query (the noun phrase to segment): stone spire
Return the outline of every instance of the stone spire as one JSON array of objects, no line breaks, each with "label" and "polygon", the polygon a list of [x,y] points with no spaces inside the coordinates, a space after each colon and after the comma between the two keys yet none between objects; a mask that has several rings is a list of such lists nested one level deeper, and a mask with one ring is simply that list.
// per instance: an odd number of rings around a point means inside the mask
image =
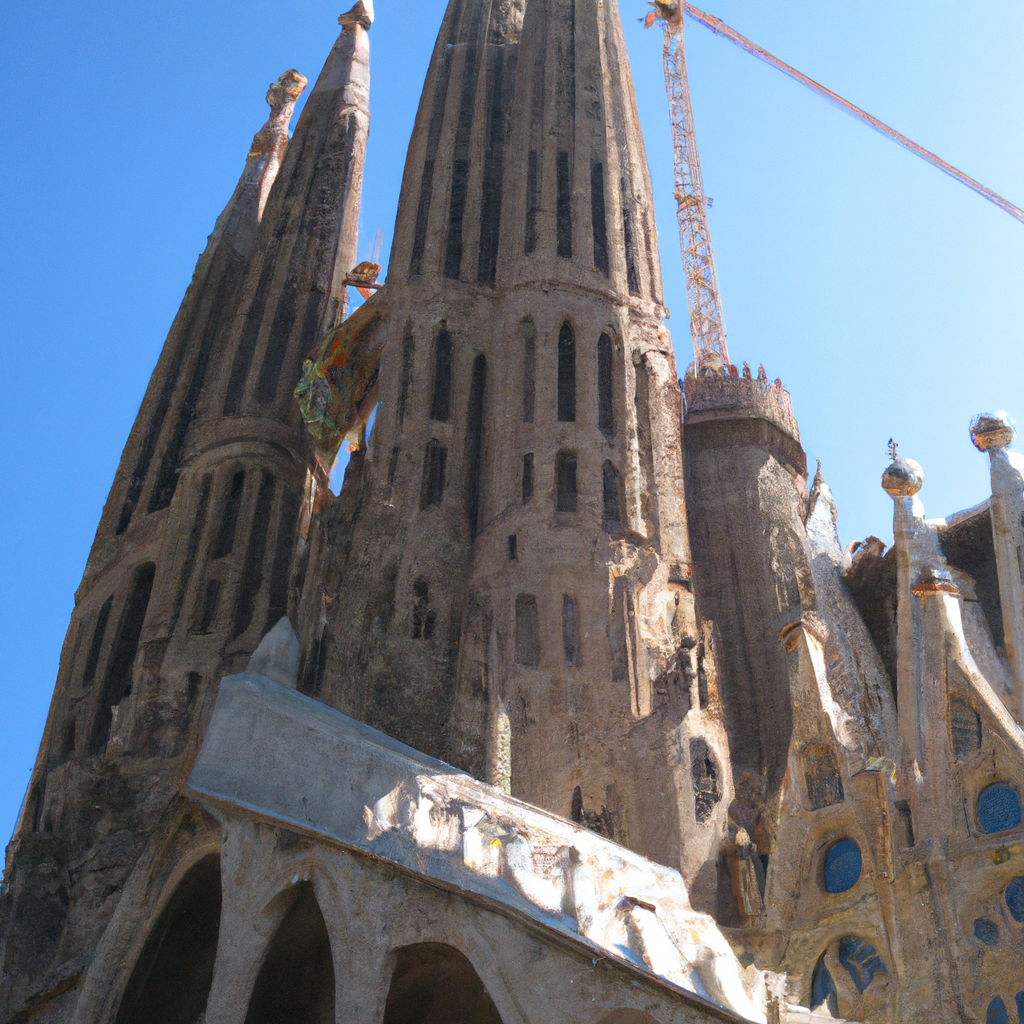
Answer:
[{"label": "stone spire", "polygon": [[268,88],[269,119],[255,136],[235,191],[216,223],[167,338],[121,460],[121,464],[110,493],[90,563],[110,561],[112,537],[120,537],[136,519],[167,507],[174,493],[184,443],[215,337],[232,318],[248,260],[253,250],[262,213],[288,143],[288,129],[296,101],[306,85],[307,78],[290,69]]},{"label": "stone spire", "polygon": [[[304,502],[316,494],[311,447],[291,403],[303,355],[343,310],[344,276],[355,261],[358,213],[368,121],[369,54],[366,32],[373,10],[365,0],[341,19],[341,31],[289,144],[287,126],[307,79],[291,70],[269,87],[270,119],[253,140],[239,184],[214,229],[160,358],[106,505],[69,629],[48,723],[22,818],[9,851],[5,923],[18,936],[32,919],[35,937],[29,945],[0,944],[2,967],[26,989],[0,993],[0,1002],[14,1009],[28,992],[44,990],[53,955],[71,961],[93,949],[128,873],[151,839],[191,812],[175,801],[222,674],[243,669],[264,635],[288,613],[292,560]],[[99,791],[119,793],[101,821],[94,813]],[[187,828],[200,832],[209,824],[196,819]]]},{"label": "stone spire", "polygon": [[505,787],[515,795],[588,822],[668,862],[679,858],[678,808],[657,796],[675,785],[666,738],[690,705],[694,630],[684,503],[677,377],[661,305],[651,194],[616,2],[583,5],[566,0],[451,0],[439,34],[409,148],[387,285],[373,300],[382,317],[377,342],[380,404],[369,452],[353,457],[340,498],[323,512],[312,535],[308,587],[298,616],[307,656],[299,687],[415,746]]},{"label": "stone spire", "polygon": [[363,3],[340,19],[343,28],[307,100],[279,176],[281,185],[271,193],[264,215],[264,225],[251,260],[236,327],[226,347],[225,372],[209,382],[203,405],[207,416],[259,415],[286,421],[291,418],[292,392],[298,380],[302,359],[327,328],[344,314],[344,276],[355,265],[363,164],[369,125],[369,46],[366,26],[373,15]]}]

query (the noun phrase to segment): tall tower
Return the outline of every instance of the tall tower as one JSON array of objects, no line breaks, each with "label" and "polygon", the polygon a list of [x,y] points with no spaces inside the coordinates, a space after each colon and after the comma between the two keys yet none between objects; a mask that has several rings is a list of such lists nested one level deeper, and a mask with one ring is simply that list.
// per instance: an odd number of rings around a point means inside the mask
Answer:
[{"label": "tall tower", "polygon": [[191,832],[211,826],[197,811],[183,811],[180,790],[194,760],[221,676],[244,665],[268,628],[288,612],[293,554],[305,504],[316,489],[310,445],[291,397],[306,348],[342,312],[343,274],[355,262],[356,230],[368,120],[368,13],[362,4],[341,19],[343,28],[288,144],[288,123],[307,79],[291,70],[270,88],[271,118],[255,138],[239,185],[219,220],[169,334],[118,469],[78,593],[45,732],[25,805],[8,852],[0,914],[0,1007],[16,1008],[95,947],[133,865],[172,835],[185,813]]},{"label": "tall tower", "polygon": [[409,149],[386,288],[370,301],[379,319],[363,348],[378,353],[380,404],[367,457],[356,453],[339,499],[321,512],[314,530],[300,625],[307,649],[303,689],[424,751],[438,755],[530,801],[578,819],[667,862],[679,862],[679,814],[691,791],[687,758],[676,755],[677,732],[697,691],[690,656],[695,644],[683,493],[678,384],[662,299],[651,190],[617,6],[561,0],[451,0],[435,49]]}]

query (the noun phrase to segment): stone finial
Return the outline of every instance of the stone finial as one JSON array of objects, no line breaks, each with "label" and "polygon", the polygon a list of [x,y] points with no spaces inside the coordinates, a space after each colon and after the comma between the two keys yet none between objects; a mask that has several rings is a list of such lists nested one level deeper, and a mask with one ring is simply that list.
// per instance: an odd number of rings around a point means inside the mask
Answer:
[{"label": "stone finial", "polygon": [[264,637],[250,658],[246,671],[292,688],[296,688],[301,654],[300,643],[288,617],[284,615]]},{"label": "stone finial", "polygon": [[374,20],[373,0],[359,0],[351,9],[340,16],[337,22],[345,29],[360,26],[365,30],[369,30]]},{"label": "stone finial", "polygon": [[304,90],[309,80],[295,69],[289,69],[280,76],[278,80],[269,86],[266,99],[275,114],[281,111],[288,102],[294,103]]},{"label": "stone finial", "polygon": [[307,85],[307,78],[294,69],[289,69],[268,87],[266,101],[271,108],[271,113],[266,123],[254,137],[249,154],[250,159],[268,157],[275,153],[280,160],[288,139],[288,129],[296,101]]},{"label": "stone finial", "polygon": [[884,490],[894,498],[911,497],[917,494],[923,485],[924,479],[924,472],[920,464],[913,460],[894,455],[893,461],[883,474],[881,484]]},{"label": "stone finial", "polygon": [[983,413],[974,417],[971,422],[970,431],[973,444],[979,451],[984,452],[1006,448],[1011,444],[1015,437],[1016,431],[1007,414],[1003,412],[998,412],[993,414]]}]

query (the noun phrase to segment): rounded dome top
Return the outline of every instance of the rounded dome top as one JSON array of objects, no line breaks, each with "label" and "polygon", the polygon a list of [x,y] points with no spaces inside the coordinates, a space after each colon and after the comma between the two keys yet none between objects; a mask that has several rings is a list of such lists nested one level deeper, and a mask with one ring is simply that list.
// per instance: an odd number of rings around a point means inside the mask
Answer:
[{"label": "rounded dome top", "polygon": [[893,498],[915,496],[920,490],[924,481],[924,472],[920,464],[913,460],[897,456],[882,476],[882,487]]},{"label": "rounded dome top", "polygon": [[1016,432],[1008,416],[1004,413],[998,413],[992,414],[984,413],[976,416],[971,420],[970,431],[973,443],[978,450],[984,452],[989,450],[1006,448],[1013,440]]}]

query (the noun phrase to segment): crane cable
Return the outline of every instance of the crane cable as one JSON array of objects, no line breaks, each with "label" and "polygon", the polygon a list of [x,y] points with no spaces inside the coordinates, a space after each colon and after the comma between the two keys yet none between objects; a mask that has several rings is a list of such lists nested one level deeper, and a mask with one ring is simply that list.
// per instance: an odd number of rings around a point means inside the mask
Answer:
[{"label": "crane cable", "polygon": [[689,3],[684,3],[685,12],[696,21],[732,42],[747,52],[823,96],[841,109],[862,121],[971,189],[1024,224],[1024,210],[954,167],[934,154],[773,55],[739,33],[716,17],[699,10]]}]

